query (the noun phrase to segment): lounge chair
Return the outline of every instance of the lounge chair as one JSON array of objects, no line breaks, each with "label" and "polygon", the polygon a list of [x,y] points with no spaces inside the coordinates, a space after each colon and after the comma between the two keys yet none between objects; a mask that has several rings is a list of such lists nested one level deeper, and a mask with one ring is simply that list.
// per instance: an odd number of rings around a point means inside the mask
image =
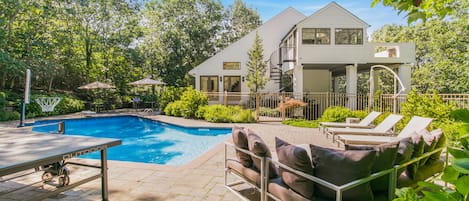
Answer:
[{"label": "lounge chair", "polygon": [[351,135],[338,135],[338,141],[343,144],[376,145],[399,140],[403,138],[410,137],[413,133],[421,130],[428,127],[431,122],[432,122],[432,118],[426,118],[417,116],[411,117],[411,119],[403,129],[397,136],[372,136],[372,134],[367,136]]},{"label": "lounge chair", "polygon": [[356,135],[390,135],[394,134],[391,130],[403,117],[402,115],[392,114],[389,115],[389,116],[384,119],[381,123],[374,128],[370,129],[362,128],[327,128],[326,130],[326,134],[332,136],[333,142],[335,142],[335,136],[343,134]]},{"label": "lounge chair", "polygon": [[370,128],[374,127],[370,124],[382,113],[374,111],[370,113],[358,123],[354,123],[334,122],[320,122],[319,125],[319,129],[325,131],[325,127],[335,127],[342,128],[346,127],[351,128]]}]

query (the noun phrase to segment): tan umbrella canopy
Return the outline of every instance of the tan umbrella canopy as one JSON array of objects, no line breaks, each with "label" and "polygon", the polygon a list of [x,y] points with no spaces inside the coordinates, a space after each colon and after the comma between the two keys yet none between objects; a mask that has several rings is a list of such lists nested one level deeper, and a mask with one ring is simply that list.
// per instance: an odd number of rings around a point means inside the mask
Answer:
[{"label": "tan umbrella canopy", "polygon": [[159,81],[148,78],[145,78],[134,82],[128,83],[131,85],[165,85],[166,83]]},{"label": "tan umbrella canopy", "polygon": [[97,81],[90,83],[79,87],[78,89],[110,89],[115,88],[114,86],[104,83]]}]

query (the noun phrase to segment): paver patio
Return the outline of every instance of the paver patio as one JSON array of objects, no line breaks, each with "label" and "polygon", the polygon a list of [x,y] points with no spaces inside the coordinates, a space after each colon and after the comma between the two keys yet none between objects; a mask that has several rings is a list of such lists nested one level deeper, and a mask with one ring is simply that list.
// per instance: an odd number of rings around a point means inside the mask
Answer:
[{"label": "paver patio", "polygon": [[[173,166],[117,161],[109,161],[109,198],[113,201],[121,201],[166,200],[239,200],[223,186],[224,179],[223,175],[224,163],[224,147],[221,143],[198,158],[186,165],[177,167]],[[209,123],[204,121],[179,118],[157,115],[145,117],[165,122],[186,126],[232,127],[234,125],[244,126],[253,130],[260,135],[269,146],[275,158],[274,137],[276,136],[295,144],[311,143],[323,146],[334,147],[330,139],[326,139],[317,129],[293,127],[276,123],[232,124]],[[78,201],[93,201],[101,200],[101,184],[99,179],[85,184],[54,197],[45,200],[51,201],[55,200]],[[27,198],[44,192],[40,187],[30,188],[6,198],[1,198],[1,192],[6,187],[20,186],[28,182],[40,180],[40,173],[36,173],[21,180],[8,182],[0,183],[0,201],[7,200],[23,200]],[[87,174],[87,172],[96,170],[77,170],[72,167],[71,179]],[[231,136],[226,139],[231,142]],[[75,159],[79,160],[89,160],[87,159]],[[3,124],[4,127],[9,125]]]}]

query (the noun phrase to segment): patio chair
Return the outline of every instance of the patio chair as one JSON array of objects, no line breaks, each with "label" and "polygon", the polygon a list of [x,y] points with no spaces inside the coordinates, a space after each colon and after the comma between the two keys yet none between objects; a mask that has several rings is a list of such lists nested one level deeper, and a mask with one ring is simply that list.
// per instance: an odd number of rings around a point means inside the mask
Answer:
[{"label": "patio chair", "polygon": [[325,127],[331,127],[342,128],[346,127],[351,128],[371,128],[373,127],[372,122],[382,113],[374,111],[370,113],[358,123],[336,122],[320,122],[319,125],[319,130],[325,131]]},{"label": "patio chair", "polygon": [[326,133],[327,135],[331,135],[334,143],[335,141],[335,136],[342,134],[357,135],[391,135],[395,134],[390,130],[404,117],[402,115],[392,114],[389,115],[389,116],[384,119],[381,123],[374,128],[370,129],[362,128],[327,128]]},{"label": "patio chair", "polygon": [[339,143],[345,144],[366,145],[374,145],[386,143],[399,140],[403,138],[409,137],[415,132],[417,132],[428,127],[432,121],[432,118],[428,118],[416,116],[411,118],[411,119],[403,129],[397,136],[374,136],[371,134],[367,136],[361,135],[363,136],[357,135],[339,135],[338,138]]}]

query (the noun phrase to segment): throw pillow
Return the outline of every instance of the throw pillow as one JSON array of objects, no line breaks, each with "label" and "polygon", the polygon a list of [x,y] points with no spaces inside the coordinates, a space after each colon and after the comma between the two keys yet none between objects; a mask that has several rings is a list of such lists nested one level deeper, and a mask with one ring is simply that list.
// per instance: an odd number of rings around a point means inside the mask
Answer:
[{"label": "throw pillow", "polygon": [[[248,141],[246,133],[246,131],[241,127],[234,126],[232,130],[232,137],[234,145],[239,148],[243,149],[248,150]],[[253,162],[250,155],[240,151],[236,150],[236,154],[239,161],[244,167],[251,167],[253,163]]]},{"label": "throw pillow", "polygon": [[[345,150],[376,150],[376,157],[371,172],[374,173],[378,172],[392,168],[395,162],[399,145],[399,141],[384,144],[376,146],[355,146],[345,145]],[[386,175],[375,179],[370,182],[371,187],[373,191],[387,191],[389,184],[389,175]]]},{"label": "throw pillow", "polygon": [[[276,137],[275,139],[276,143],[276,150],[279,162],[291,168],[305,173],[313,176],[313,167],[311,163],[311,159],[307,152],[304,148],[298,146],[292,145]],[[285,169],[280,167],[279,169],[279,173],[284,183],[294,191],[298,193],[304,197],[310,200],[313,196],[314,188],[314,182]]]},{"label": "throw pillow", "polygon": [[[263,140],[256,134],[252,130],[248,129],[247,131],[248,135],[248,143],[249,151],[253,152],[256,155],[260,157],[271,157],[271,153],[269,149]],[[275,167],[272,163],[269,163],[269,178],[273,178],[277,177],[277,171]],[[261,169],[261,163],[260,159],[259,159],[252,157],[251,158],[253,161],[254,166],[259,172]]]},{"label": "throw pillow", "polygon": [[[370,176],[374,160],[376,155],[374,150],[351,150],[347,151],[330,149],[314,145],[310,145],[314,168],[314,175],[319,178],[337,185],[342,185],[353,181],[359,179]],[[366,183],[345,191],[344,191],[342,199],[352,201],[373,200],[373,195],[369,183]],[[321,185],[315,185],[315,194],[326,199],[335,199],[335,192],[332,190]]]}]

